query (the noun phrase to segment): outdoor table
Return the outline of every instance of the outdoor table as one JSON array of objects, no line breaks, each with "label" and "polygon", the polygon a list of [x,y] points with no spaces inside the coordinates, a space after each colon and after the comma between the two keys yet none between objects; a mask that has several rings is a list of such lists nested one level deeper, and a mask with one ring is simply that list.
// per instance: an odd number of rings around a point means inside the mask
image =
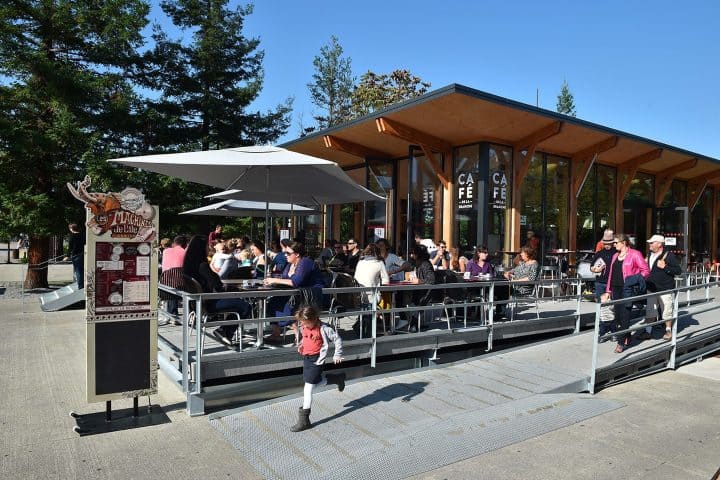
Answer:
[{"label": "outdoor table", "polygon": [[572,253],[576,253],[575,251],[564,249],[556,249],[558,250],[553,250],[546,252],[551,255],[557,256],[558,262],[557,260],[558,279],[562,278],[562,263],[563,257],[567,263],[569,260],[569,255]]},{"label": "outdoor table", "polygon": [[[233,287],[243,291],[261,291],[284,290],[281,288],[275,288],[263,285],[263,279],[221,279],[221,282],[227,287]],[[251,301],[254,310],[257,311],[258,318],[267,318],[267,299],[271,297],[254,297],[246,299]],[[257,332],[257,338],[254,346],[258,349],[262,347],[264,339],[264,331],[265,321],[258,321]]]}]

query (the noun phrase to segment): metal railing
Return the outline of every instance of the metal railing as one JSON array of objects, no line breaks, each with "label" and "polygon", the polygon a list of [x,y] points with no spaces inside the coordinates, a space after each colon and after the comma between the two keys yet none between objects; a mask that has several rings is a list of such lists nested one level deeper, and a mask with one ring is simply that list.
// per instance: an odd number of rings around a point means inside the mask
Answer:
[{"label": "metal railing", "polygon": [[[582,286],[583,280],[579,278],[559,279],[542,279],[534,282],[500,281],[446,283],[434,285],[387,285],[375,287],[357,287],[323,288],[323,294],[331,296],[344,295],[357,295],[357,299],[367,296],[379,299],[383,293],[394,295],[405,292],[442,290],[446,294],[454,291],[456,295],[443,295],[443,301],[419,305],[393,303],[390,308],[381,308],[377,301],[363,305],[361,301],[356,302],[357,307],[339,312],[331,310],[322,310],[321,318],[333,320],[340,317],[359,317],[368,316],[371,323],[369,342],[370,366],[375,368],[377,360],[377,318],[390,319],[391,331],[394,327],[396,315],[434,315],[435,311],[444,310],[444,319],[450,326],[450,318],[458,319],[458,311],[463,310],[462,327],[450,329],[451,333],[468,328],[485,328],[488,333],[488,351],[493,349],[493,332],[495,328],[495,306],[509,306],[516,303],[535,302],[537,311],[536,319],[540,321],[539,303],[567,300],[574,302],[575,332],[580,332],[580,306],[583,299]],[[281,317],[267,316],[267,298],[280,296],[287,297],[301,293],[299,289],[253,290],[234,292],[192,294],[160,284],[159,289],[182,299],[183,313],[179,318],[182,326],[181,375],[180,382],[183,390],[188,396],[188,409],[192,410],[190,406],[192,396],[202,393],[203,338],[205,329],[225,325],[237,325],[241,328],[249,324],[257,325],[256,349],[263,347],[263,334],[265,325],[272,322],[293,321],[294,317]],[[226,298],[241,298],[256,304],[259,308],[254,318],[223,320],[206,320],[203,303]],[[564,290],[572,293],[547,297],[538,296],[520,297],[512,293],[514,287],[529,286],[537,293],[539,285],[557,284],[559,292]],[[511,291],[508,299],[494,300],[497,287],[506,287]],[[478,309],[477,325],[468,327],[468,309]],[[510,318],[503,324],[528,320],[515,318]],[[192,343],[193,330],[196,335]],[[361,338],[363,329],[361,324],[360,332]],[[468,290],[476,290],[470,295]],[[449,315],[454,308],[454,316]],[[242,335],[240,339],[242,350]]]},{"label": "metal railing", "polygon": [[[675,277],[677,288],[664,291],[650,293],[596,304],[593,341],[591,369],[588,389],[591,394],[595,394],[597,375],[599,368],[598,362],[599,346],[601,341],[610,339],[615,336],[630,335],[636,331],[654,327],[658,325],[665,325],[667,321],[671,322],[670,354],[665,369],[676,369],[677,339],[677,327],[679,318],[691,316],[694,312],[684,311],[682,314],[679,310],[681,298],[685,292],[684,306],[691,306],[690,292],[696,290],[704,290],[704,295],[701,302],[706,303],[710,302],[710,287],[720,285],[718,281],[709,281],[710,276],[708,272],[689,272]],[[655,298],[667,294],[673,295],[673,317],[668,320],[659,318],[655,321],[646,323],[642,321],[636,322],[626,329],[613,331],[600,336],[600,309],[604,306],[626,305]]]}]

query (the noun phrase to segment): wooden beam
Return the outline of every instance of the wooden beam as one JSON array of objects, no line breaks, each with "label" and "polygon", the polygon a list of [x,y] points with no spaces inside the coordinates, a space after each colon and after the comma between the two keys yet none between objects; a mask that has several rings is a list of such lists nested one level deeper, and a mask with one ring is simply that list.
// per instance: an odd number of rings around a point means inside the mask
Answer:
[{"label": "wooden beam", "polygon": [[671,187],[673,181],[678,174],[684,171],[694,168],[698,162],[698,158],[694,158],[687,161],[673,166],[661,172],[655,174],[656,181],[655,184],[655,206],[658,207],[662,204],[667,193]]},{"label": "wooden beam", "polygon": [[513,144],[513,148],[519,150],[528,149],[532,147],[536,147],[538,144],[547,139],[560,133],[563,125],[563,121],[556,121],[543,127],[523,138]]},{"label": "wooden beam", "polygon": [[381,117],[376,120],[376,125],[380,133],[391,135],[415,144],[424,145],[437,152],[444,152],[451,151],[452,147],[451,143],[429,134],[385,117]]},{"label": "wooden beam", "polygon": [[572,160],[579,160],[587,158],[592,157],[597,154],[607,151],[613,148],[617,145],[619,138],[618,136],[611,136],[599,142],[573,154],[572,156]]},{"label": "wooden beam", "polygon": [[696,206],[701,196],[709,181],[720,177],[720,170],[716,170],[688,180],[688,207],[691,212]]},{"label": "wooden beam", "polygon": [[435,174],[437,179],[439,179],[444,188],[448,188],[449,182],[448,178],[443,171],[440,165],[432,151],[430,147],[421,143],[421,148],[424,154],[429,161]]},{"label": "wooden beam", "polygon": [[386,159],[391,158],[391,155],[381,151],[371,148],[331,135],[324,135],[323,140],[326,148],[329,148],[362,158],[373,158]]}]

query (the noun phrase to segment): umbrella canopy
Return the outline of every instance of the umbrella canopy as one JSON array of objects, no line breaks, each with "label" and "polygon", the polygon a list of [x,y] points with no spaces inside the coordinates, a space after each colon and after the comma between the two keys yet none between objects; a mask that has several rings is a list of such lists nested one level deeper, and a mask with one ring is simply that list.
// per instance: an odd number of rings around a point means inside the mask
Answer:
[{"label": "umbrella canopy", "polygon": [[265,217],[266,213],[266,204],[268,213],[274,216],[284,216],[311,215],[319,213],[315,210],[302,206],[283,203],[271,203],[247,201],[227,200],[180,213],[183,215],[194,215],[217,216],[240,217]]},{"label": "umbrella canopy", "polygon": [[385,200],[353,181],[336,163],[272,146],[253,146],[195,152],[153,155],[113,159],[109,161],[228,190],[237,189],[247,193],[245,199],[322,204],[331,204],[378,200]]}]

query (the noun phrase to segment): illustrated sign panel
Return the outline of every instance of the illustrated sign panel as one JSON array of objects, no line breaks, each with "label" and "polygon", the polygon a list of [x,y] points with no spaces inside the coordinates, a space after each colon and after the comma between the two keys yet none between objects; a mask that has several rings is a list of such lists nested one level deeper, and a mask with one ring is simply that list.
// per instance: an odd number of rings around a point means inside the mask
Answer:
[{"label": "illustrated sign panel", "polygon": [[139,189],[128,187],[119,192],[91,192],[91,179],[87,175],[81,182],[66,185],[73,196],[84,203],[87,211],[87,236],[85,262],[86,282],[87,401],[94,402],[133,397],[157,393],[157,299],[158,265],[157,251],[158,209],[146,201],[144,194]]}]

